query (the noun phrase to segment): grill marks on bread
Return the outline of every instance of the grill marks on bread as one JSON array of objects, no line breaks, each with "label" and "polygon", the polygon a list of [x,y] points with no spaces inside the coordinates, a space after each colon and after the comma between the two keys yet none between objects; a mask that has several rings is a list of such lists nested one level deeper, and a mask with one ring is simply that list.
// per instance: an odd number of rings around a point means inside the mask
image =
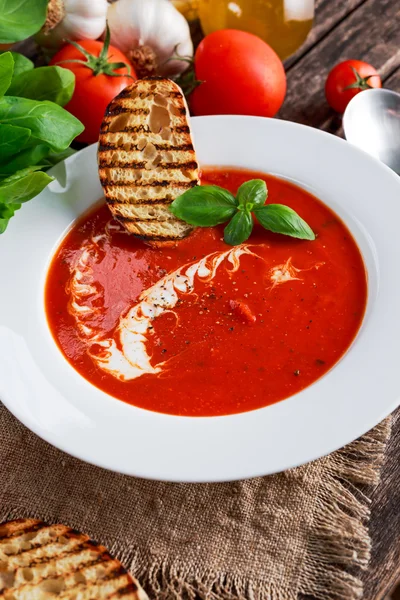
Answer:
[{"label": "grill marks on bread", "polygon": [[124,89],[109,105],[101,127],[98,154],[99,175],[109,207],[113,215],[129,232],[153,242],[178,240],[188,235],[194,228],[175,217],[168,208],[174,199],[192,187],[199,184],[198,166],[187,118],[188,110],[183,94],[175,83],[167,79],[148,79],[139,81]]},{"label": "grill marks on bread", "polygon": [[119,561],[111,557],[106,548],[98,544],[85,535],[64,525],[48,525],[38,520],[26,519],[0,524],[0,600],[48,600],[52,599],[63,600],[105,600],[123,597],[126,600],[148,600],[147,596],[138,583],[125,569]]}]

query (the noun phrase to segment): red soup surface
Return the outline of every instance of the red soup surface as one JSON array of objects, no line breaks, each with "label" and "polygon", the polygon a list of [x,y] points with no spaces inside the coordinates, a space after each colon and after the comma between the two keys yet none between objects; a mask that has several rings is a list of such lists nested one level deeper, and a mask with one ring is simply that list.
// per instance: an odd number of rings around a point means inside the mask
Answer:
[{"label": "red soup surface", "polygon": [[245,180],[262,177],[268,184],[269,202],[289,205],[307,221],[317,235],[316,241],[302,241],[268,232],[256,224],[251,238],[240,247],[227,246],[223,240],[223,227],[197,229],[191,236],[169,248],[154,249],[132,236],[125,234],[104,204],[78,221],[62,242],[51,264],[46,285],[46,310],[51,331],[65,357],[79,373],[97,387],[125,402],[157,412],[189,416],[216,416],[242,412],[266,406],[289,397],[317,380],[343,356],[356,335],[364,315],[367,293],[366,273],[360,252],[348,229],[333,212],[312,195],[289,182],[268,175],[235,169],[205,169],[202,183],[220,185],[234,192]]}]

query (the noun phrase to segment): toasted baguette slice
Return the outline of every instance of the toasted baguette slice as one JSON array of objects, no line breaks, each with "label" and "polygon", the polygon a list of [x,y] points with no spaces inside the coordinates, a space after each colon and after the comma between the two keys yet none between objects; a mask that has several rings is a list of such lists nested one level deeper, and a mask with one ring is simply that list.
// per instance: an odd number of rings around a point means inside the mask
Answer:
[{"label": "toasted baguette slice", "polygon": [[199,184],[199,171],[188,122],[188,110],[184,96],[178,85],[168,79],[154,78],[140,80],[124,89],[108,106],[102,125],[99,141],[98,160],[100,178],[108,205],[114,217],[130,232],[152,242],[179,240],[188,235],[194,228],[173,216],[168,207],[174,199],[190,188]]},{"label": "toasted baguette slice", "polygon": [[38,520],[27,519],[8,522],[0,525],[0,599],[5,600],[45,600],[53,598],[60,600],[105,600],[111,598],[116,599],[122,597],[126,600],[148,600],[147,596],[138,583],[126,570],[118,560],[112,558],[104,547],[89,539],[89,537],[63,525],[48,525]]}]

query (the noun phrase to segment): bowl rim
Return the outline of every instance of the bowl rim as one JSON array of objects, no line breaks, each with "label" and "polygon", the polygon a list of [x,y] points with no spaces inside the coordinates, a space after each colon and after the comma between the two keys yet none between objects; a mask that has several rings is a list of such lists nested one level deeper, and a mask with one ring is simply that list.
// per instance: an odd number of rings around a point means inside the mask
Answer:
[{"label": "bowl rim", "polygon": [[[77,199],[71,199],[76,190],[87,190],[93,204],[100,185],[90,179],[97,170],[94,160],[96,144],[86,148],[55,167],[51,172],[61,176],[61,183],[54,182],[14,218],[9,231],[0,240],[0,250],[12,252],[22,240],[38,242],[39,238],[31,226],[42,217],[45,221],[43,248],[31,253],[41,266],[41,278],[36,282],[25,266],[15,271],[16,262],[7,267],[7,275],[15,274],[6,299],[0,299],[1,313],[9,310],[15,299],[17,309],[24,276],[36,299],[28,317],[33,318],[34,333],[39,334],[40,352],[51,358],[53,373],[49,373],[28,335],[23,332],[14,310],[11,321],[0,317],[0,348],[8,355],[0,372],[0,397],[7,408],[26,426],[48,442],[76,457],[108,469],[145,478],[170,481],[227,481],[269,474],[303,464],[332,452],[368,431],[399,405],[400,389],[391,370],[395,365],[394,354],[396,339],[400,333],[400,310],[395,306],[400,298],[400,284],[390,277],[390,269],[400,245],[389,233],[394,232],[394,212],[400,217],[396,202],[400,188],[400,180],[392,171],[360,150],[329,134],[303,125],[279,120],[237,116],[212,116],[192,118],[195,140],[202,163],[202,155],[217,156],[223,146],[224,165],[237,155],[236,165],[262,170],[285,177],[296,160],[307,172],[302,181],[299,167],[294,168],[292,180],[321,198],[317,181],[339,169],[341,176],[327,180],[332,188],[322,199],[344,218],[360,246],[367,265],[370,286],[367,313],[359,335],[343,359],[326,375],[296,395],[271,406],[244,413],[219,417],[177,417],[138,409],[112,398],[82,378],[61,354],[45,324],[42,292],[47,267],[50,261],[49,247],[54,251],[70,225],[66,220],[80,207]],[[267,163],[276,167],[262,169],[238,140],[249,140],[257,146],[259,155],[265,139],[273,140],[277,158],[269,148]],[[368,172],[369,184],[362,203],[353,196],[361,172]],[[372,205],[378,189],[391,209],[377,224],[377,208]],[[331,200],[338,190],[347,190],[345,199]],[[346,406],[343,396],[346,391],[353,401]],[[138,439],[128,440],[131,426]],[[73,398],[70,394],[79,390],[84,395]],[[137,428],[148,428],[148,437]],[[62,202],[54,202],[55,193],[61,198]],[[132,454],[123,461],[126,451]]]}]

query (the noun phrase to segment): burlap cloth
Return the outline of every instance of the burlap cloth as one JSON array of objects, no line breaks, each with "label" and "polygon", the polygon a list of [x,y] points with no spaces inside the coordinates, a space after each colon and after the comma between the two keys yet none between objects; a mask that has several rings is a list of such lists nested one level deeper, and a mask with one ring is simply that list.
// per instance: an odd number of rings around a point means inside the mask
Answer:
[{"label": "burlap cloth", "polygon": [[172,484],[146,481],[115,474],[87,464],[58,451],[27,430],[0,403],[0,521],[20,517],[37,517],[50,522],[61,522],[84,531],[107,546],[141,581],[152,598],[165,599],[186,598],[270,600],[297,600],[302,594],[320,599],[353,599],[362,597],[362,585],[356,574],[369,563],[370,541],[367,528],[369,492],[377,482],[379,469],[390,427],[389,419],[346,448],[311,464],[278,475],[227,484]]}]

